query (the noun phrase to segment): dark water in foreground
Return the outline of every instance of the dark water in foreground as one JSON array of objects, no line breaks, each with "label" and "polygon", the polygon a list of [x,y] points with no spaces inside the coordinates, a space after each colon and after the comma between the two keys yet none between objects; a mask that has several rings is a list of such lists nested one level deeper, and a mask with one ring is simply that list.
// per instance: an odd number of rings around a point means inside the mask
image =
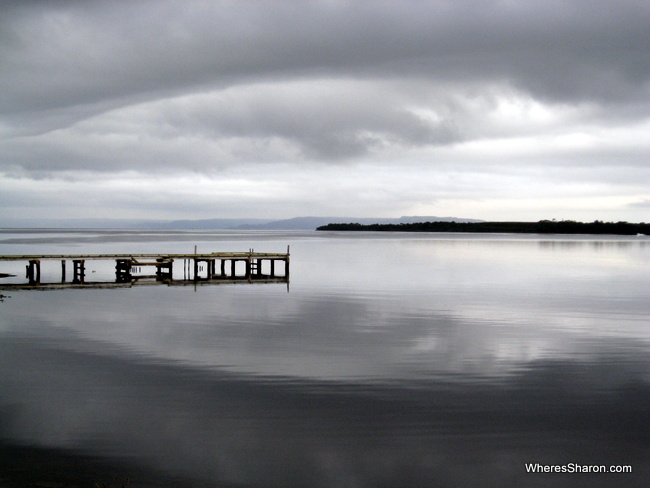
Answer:
[{"label": "dark water in foreground", "polygon": [[[650,477],[650,248],[649,238],[551,236],[285,233],[107,233],[88,231],[59,233],[0,233],[0,253],[188,252],[196,243],[201,251],[283,251],[291,244],[291,289],[284,284],[243,284],[175,288],[162,286],[104,290],[0,291],[11,296],[0,303],[0,487],[52,484],[86,486],[131,477],[131,486],[244,487],[622,487],[643,486]],[[590,466],[630,466],[632,473],[529,473],[527,463],[578,471]]]}]

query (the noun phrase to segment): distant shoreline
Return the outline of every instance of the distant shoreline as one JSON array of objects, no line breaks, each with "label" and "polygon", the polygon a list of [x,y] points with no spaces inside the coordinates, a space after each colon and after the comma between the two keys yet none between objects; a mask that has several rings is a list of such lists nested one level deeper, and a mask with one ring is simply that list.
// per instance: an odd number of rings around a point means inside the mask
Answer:
[{"label": "distant shoreline", "polygon": [[469,233],[519,233],[542,234],[577,234],[600,235],[635,235],[639,234],[646,235],[650,234],[650,223],[606,222],[601,221],[587,222],[543,220],[536,222],[445,222],[438,221],[430,222],[391,224],[332,223],[318,227],[316,231],[372,231],[395,232],[446,232]]}]

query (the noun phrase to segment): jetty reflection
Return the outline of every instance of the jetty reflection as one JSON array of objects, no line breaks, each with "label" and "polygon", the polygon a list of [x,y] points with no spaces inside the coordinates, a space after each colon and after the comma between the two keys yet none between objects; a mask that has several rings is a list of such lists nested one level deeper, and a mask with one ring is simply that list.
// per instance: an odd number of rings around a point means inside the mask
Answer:
[{"label": "jetty reflection", "polygon": [[[182,254],[71,254],[49,255],[0,255],[0,261],[25,261],[25,282],[1,283],[0,289],[38,289],[130,287],[140,285],[157,285],[178,286],[204,284],[249,283],[289,283],[289,270],[290,254],[287,246],[287,253],[262,253],[251,250],[247,252],[225,252]],[[115,262],[113,280],[106,273],[101,273],[93,279],[88,279],[88,262]],[[53,280],[51,270],[46,278],[43,268],[48,261],[54,263],[60,261],[60,281]],[[72,263],[70,276],[68,278],[68,263]],[[16,275],[4,274],[8,277]]]}]

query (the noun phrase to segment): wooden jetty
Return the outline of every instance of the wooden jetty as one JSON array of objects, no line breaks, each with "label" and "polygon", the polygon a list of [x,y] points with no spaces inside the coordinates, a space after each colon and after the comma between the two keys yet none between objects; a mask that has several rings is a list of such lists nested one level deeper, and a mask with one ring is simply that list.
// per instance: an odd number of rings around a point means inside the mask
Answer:
[{"label": "wooden jetty", "polygon": [[[287,246],[287,253],[262,253],[251,250],[247,252],[226,252],[174,254],[84,254],[0,255],[0,261],[22,261],[26,263],[25,270],[26,283],[0,283],[0,289],[29,289],[99,287],[116,287],[149,284],[183,285],[200,284],[271,282],[289,283],[290,252]],[[115,261],[114,281],[89,280],[87,276],[88,261]],[[42,281],[41,264],[47,261],[60,261],[60,281]],[[183,264],[182,275],[180,270],[173,267],[179,263]],[[72,264],[70,278],[68,280],[68,263]]]}]

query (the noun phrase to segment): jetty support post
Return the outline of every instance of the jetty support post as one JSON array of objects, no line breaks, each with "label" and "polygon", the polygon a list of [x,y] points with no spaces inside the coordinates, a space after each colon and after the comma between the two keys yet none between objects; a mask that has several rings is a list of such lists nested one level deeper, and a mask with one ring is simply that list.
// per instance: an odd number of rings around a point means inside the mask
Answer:
[{"label": "jetty support post", "polygon": [[[209,280],[214,278],[216,266],[214,259],[206,258],[194,258],[194,274],[193,279],[194,281],[205,280]],[[206,278],[202,278],[200,273],[203,269],[201,263],[205,263]]]},{"label": "jetty support post", "polygon": [[85,260],[73,260],[73,283],[77,284],[81,283],[82,285],[85,281]]},{"label": "jetty support post", "polygon": [[116,259],[116,264],[115,268],[116,272],[116,282],[123,283],[131,281],[132,277],[131,271],[132,263],[131,259]]},{"label": "jetty support post", "polygon": [[40,260],[35,259],[33,260],[29,260],[29,263],[26,268],[26,274],[30,285],[40,284]]},{"label": "jetty support post", "polygon": [[249,254],[246,260],[245,277],[250,283],[252,280],[253,263],[253,259],[251,254]]},{"label": "jetty support post", "polygon": [[166,258],[162,257],[156,259],[156,279],[161,280],[165,278],[171,279],[173,275],[173,258]]},{"label": "jetty support post", "polygon": [[61,283],[65,283],[66,279],[66,260],[64,259],[65,260],[61,260]]},{"label": "jetty support post", "polygon": [[287,252],[285,262],[285,279],[286,277],[288,283],[290,272],[290,247],[288,244],[287,248]]}]

